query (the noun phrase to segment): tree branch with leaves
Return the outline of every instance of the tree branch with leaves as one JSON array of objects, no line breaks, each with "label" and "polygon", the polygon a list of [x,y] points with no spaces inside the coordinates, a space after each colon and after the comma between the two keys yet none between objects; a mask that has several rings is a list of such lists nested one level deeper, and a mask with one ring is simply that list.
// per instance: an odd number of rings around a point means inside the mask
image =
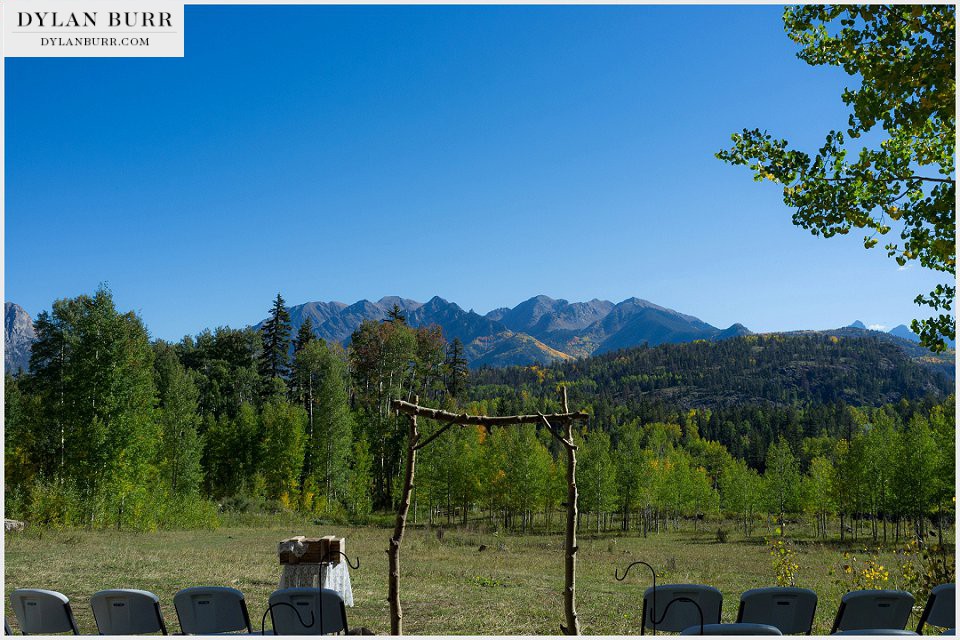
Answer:
[{"label": "tree branch with leaves", "polygon": [[[865,229],[864,245],[868,250],[879,244],[881,236],[900,235],[883,246],[901,267],[912,261],[951,276],[928,293],[916,296],[915,303],[932,308],[934,316],[913,321],[912,326],[924,345],[937,352],[946,349],[945,338],[955,339],[955,317],[951,312],[955,294],[956,215],[955,204],[955,8],[951,5],[806,5],[786,8],[783,19],[787,35],[802,48],[796,56],[810,64],[838,66],[861,82],[858,87],[845,89],[841,100],[852,109],[845,131],[830,130],[822,147],[813,155],[791,148],[788,142],[760,129],[747,129],[732,135],[733,147],[715,154],[722,161],[751,168],[756,181],[769,180],[783,186],[783,202],[794,209],[793,223],[823,237],[846,234],[855,229]],[[854,150],[855,141],[871,131],[871,143]]]}]

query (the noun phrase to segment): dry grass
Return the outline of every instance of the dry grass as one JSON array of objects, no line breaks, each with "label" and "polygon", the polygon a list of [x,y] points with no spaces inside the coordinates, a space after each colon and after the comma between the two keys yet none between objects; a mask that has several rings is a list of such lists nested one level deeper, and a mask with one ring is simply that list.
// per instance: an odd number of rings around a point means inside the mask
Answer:
[{"label": "dry grass", "polygon": [[[365,626],[380,633],[389,633],[386,550],[389,529],[286,524],[260,527],[224,527],[215,531],[178,531],[147,533],[103,531],[27,532],[5,536],[5,593],[21,587],[50,588],[70,596],[81,632],[96,632],[88,597],[98,589],[123,587],[146,589],[158,594],[170,631],[179,631],[171,599],[177,590],[192,585],[229,585],[244,591],[253,621],[258,627],[270,592],[277,587],[280,570],[274,550],[278,540],[297,534],[346,536],[348,555],[361,557],[361,569],[351,572],[355,606],[347,612],[352,627]],[[563,557],[561,536],[507,536],[468,530],[448,530],[440,541],[435,532],[423,528],[409,530],[403,544],[401,563],[405,631],[410,634],[555,635],[562,620]],[[723,621],[733,621],[740,592],[750,588],[772,585],[774,576],[768,549],[761,541],[735,538],[724,544],[715,543],[713,533],[671,533],[644,537],[607,534],[600,536],[581,535],[578,569],[578,609],[584,634],[621,635],[638,634],[641,597],[651,578],[642,570],[622,582],[614,581],[614,568],[642,558],[657,567],[663,582],[693,582],[713,585],[724,593]],[[842,562],[843,551],[832,546],[808,544],[798,546],[799,585],[814,589],[820,597],[815,632],[827,633],[843,589],[834,583],[828,572]],[[7,597],[5,615],[16,626]]]}]

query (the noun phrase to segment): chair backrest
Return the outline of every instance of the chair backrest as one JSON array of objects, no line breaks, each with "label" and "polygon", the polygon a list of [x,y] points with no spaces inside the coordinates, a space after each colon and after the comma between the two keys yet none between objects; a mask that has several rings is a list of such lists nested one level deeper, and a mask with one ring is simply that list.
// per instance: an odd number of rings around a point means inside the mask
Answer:
[{"label": "chair backrest", "polygon": [[888,629],[883,628],[879,629],[856,629],[837,632],[831,635],[871,636],[884,636],[888,635],[907,636],[917,636],[916,632],[902,629]]},{"label": "chair backrest", "polygon": [[765,624],[774,626],[784,634],[802,633],[811,634],[812,627],[817,604],[817,594],[811,590],[794,587],[769,587],[748,590],[741,595],[737,622]]},{"label": "chair backrest", "polygon": [[92,596],[90,602],[99,633],[103,635],[133,635],[160,632],[166,636],[167,630],[160,610],[158,597],[151,592],[131,589],[101,590]]},{"label": "chair backrest", "polygon": [[940,627],[955,628],[955,610],[956,604],[955,583],[948,583],[936,587],[931,591],[917,627],[917,633],[921,634],[925,623]]},{"label": "chair backrest", "polygon": [[337,592],[329,589],[323,589],[298,587],[282,589],[273,592],[269,599],[270,613],[275,635],[313,635],[349,632],[343,600]]},{"label": "chair backrest", "polygon": [[48,634],[70,632],[80,635],[67,597],[61,593],[54,591],[39,589],[19,589],[12,592],[10,596],[12,607],[22,633],[27,634]]},{"label": "chair backrest", "polygon": [[712,624],[704,625],[701,634],[701,628],[699,624],[690,627],[681,631],[681,635],[697,635],[720,636],[733,635],[737,636],[770,635],[779,636],[783,635],[779,629],[774,626],[765,624],[743,623],[727,623],[723,624]]},{"label": "chair backrest", "polygon": [[894,590],[861,590],[846,593],[843,597],[832,627],[831,633],[839,631],[869,629],[881,629],[904,630],[914,603],[914,598],[909,592]]},{"label": "chair backrest", "polygon": [[178,591],[174,597],[174,604],[182,632],[186,634],[198,634],[225,633],[245,630],[252,633],[250,621],[243,593],[236,589],[225,587],[191,587]]},{"label": "chair backrest", "polygon": [[[672,584],[653,587],[646,590],[643,597],[641,631],[642,635],[647,627],[660,631],[668,631],[679,632],[691,626],[701,624],[701,611],[703,625],[719,623],[722,603],[722,595],[718,590],[710,586],[694,584]],[[678,599],[692,600],[695,604],[683,601]]]}]

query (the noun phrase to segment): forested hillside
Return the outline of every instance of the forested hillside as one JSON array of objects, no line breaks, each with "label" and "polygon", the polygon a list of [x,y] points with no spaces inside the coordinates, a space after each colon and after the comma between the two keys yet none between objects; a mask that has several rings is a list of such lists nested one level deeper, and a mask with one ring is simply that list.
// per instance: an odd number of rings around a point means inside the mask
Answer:
[{"label": "forested hillside", "polygon": [[479,370],[474,377],[475,386],[504,385],[509,387],[534,386],[547,380],[566,382],[586,400],[614,401],[625,404],[656,400],[694,408],[766,403],[784,406],[842,402],[847,404],[876,406],[886,403],[949,393],[954,384],[943,368],[910,358],[899,345],[873,337],[841,337],[811,333],[743,336],[720,341],[640,347],[545,367],[520,367]]},{"label": "forested hillside", "polygon": [[[556,411],[558,384],[568,386],[571,406],[592,416],[576,437],[580,445],[581,508],[595,527],[656,530],[683,517],[707,513],[735,518],[748,534],[758,513],[771,514],[785,525],[790,513],[817,518],[819,536],[847,536],[848,522],[869,522],[874,536],[922,531],[924,521],[953,517],[954,431],[952,384],[939,364],[931,365],[882,339],[811,334],[744,336],[721,341],[634,348],[552,365],[470,371],[461,339],[447,340],[439,326],[412,327],[398,305],[383,319],[363,321],[351,335],[348,348],[317,338],[307,317],[294,334],[289,313],[279,294],[260,330],[221,327],[175,343],[152,341],[139,316],[116,310],[109,290],[101,289],[93,295],[58,301],[38,316],[29,373],[6,379],[6,515],[49,526],[76,525],[138,528],[215,525],[224,510],[295,510],[360,521],[373,511],[394,508],[406,426],[389,408],[390,399],[414,397],[431,406],[491,415]],[[482,519],[511,529],[550,529],[565,494],[563,458],[549,434],[532,426],[514,429],[452,429],[422,454],[413,511],[429,521]],[[420,430],[428,434],[438,426],[424,421]]]}]

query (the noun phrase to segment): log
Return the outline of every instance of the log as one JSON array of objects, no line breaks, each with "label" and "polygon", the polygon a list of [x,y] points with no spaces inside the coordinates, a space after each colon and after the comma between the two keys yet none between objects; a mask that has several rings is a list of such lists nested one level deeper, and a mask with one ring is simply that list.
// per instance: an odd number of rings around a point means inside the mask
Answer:
[{"label": "log", "polygon": [[406,521],[409,509],[415,474],[416,452],[416,446],[419,438],[416,415],[409,415],[408,443],[406,461],[406,469],[402,497],[396,519],[394,531],[389,543],[389,547],[387,551],[389,563],[388,588],[388,600],[390,609],[391,635],[403,635],[402,619],[403,615],[399,595],[399,583],[400,579],[399,558],[400,547],[404,534]]},{"label": "log", "polygon": [[586,420],[590,415],[583,411],[558,413],[541,416],[541,414],[506,416],[476,416],[465,414],[457,414],[452,412],[420,406],[416,404],[400,400],[392,400],[391,405],[394,410],[407,415],[418,416],[460,425],[493,426],[501,426],[517,424],[533,424],[540,423],[543,418],[560,423],[575,420]]}]

